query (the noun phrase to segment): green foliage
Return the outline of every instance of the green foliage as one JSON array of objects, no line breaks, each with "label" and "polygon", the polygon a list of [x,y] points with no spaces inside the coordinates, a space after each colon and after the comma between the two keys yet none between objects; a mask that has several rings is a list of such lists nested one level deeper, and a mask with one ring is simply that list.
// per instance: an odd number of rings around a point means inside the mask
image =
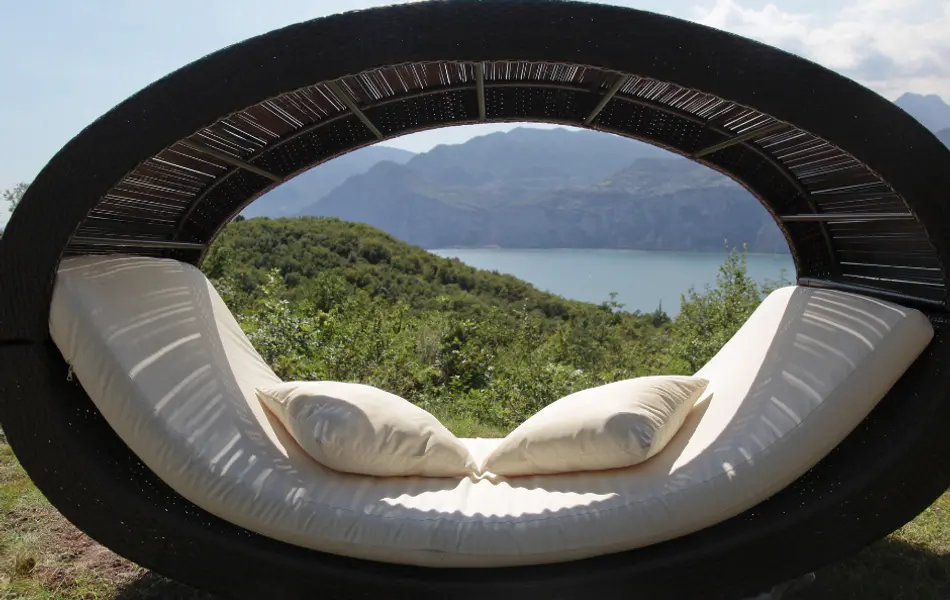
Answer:
[{"label": "green foliage", "polygon": [[230,224],[211,249],[203,268],[236,315],[252,343],[280,377],[286,380],[330,380],[360,382],[380,387],[408,399],[429,410],[460,435],[501,435],[551,402],[572,392],[620,379],[653,374],[694,372],[731,336],[761,299],[762,290],[746,275],[745,256],[733,251],[728,257],[714,288],[686,293],[682,313],[673,320],[660,308],[649,314],[625,311],[613,296],[600,305],[571,301],[543,292],[513,277],[474,269],[454,260],[440,258],[367,226],[330,219],[253,219]]},{"label": "green foliage", "polygon": [[277,269],[287,289],[287,297],[295,301],[310,301],[323,310],[358,290],[389,303],[404,302],[414,311],[436,310],[448,311],[472,318],[482,317],[493,307],[508,309],[521,306],[555,322],[598,311],[596,307],[545,293],[512,276],[474,269],[458,260],[438,257],[418,247],[408,245],[370,226],[327,218],[304,217],[296,219],[274,219],[260,218],[233,222],[219,235],[202,267],[211,279],[228,278],[238,292],[258,297],[270,271]]},{"label": "green foliage", "polygon": [[765,295],[778,287],[785,285],[784,271],[779,281],[759,285],[747,274],[747,255],[732,249],[718,272],[716,287],[707,286],[702,294],[691,287],[682,297],[681,312],[673,322],[671,353],[672,357],[671,368],[677,372],[688,373],[695,372],[711,359],[728,340],[733,336],[758,306]]}]

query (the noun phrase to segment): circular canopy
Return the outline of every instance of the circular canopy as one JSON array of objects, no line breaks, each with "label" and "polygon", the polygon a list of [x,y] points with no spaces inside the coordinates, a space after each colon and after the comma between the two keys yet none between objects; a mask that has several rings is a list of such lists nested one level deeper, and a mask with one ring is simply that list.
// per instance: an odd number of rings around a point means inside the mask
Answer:
[{"label": "circular canopy", "polygon": [[[735,597],[842,557],[913,518],[950,484],[950,422],[947,268],[950,263],[950,150],[893,103],[826,69],[781,51],[713,29],[655,14],[576,2],[496,0],[456,0],[415,3],[329,17],[287,27],[221,50],[163,78],[117,106],[68,142],[32,183],[0,241],[0,418],[17,456],[41,490],[64,515],[96,539],[141,564],[188,583],[242,597],[311,597],[315,588],[328,597],[582,597],[623,587],[651,598]],[[119,439],[76,382],[66,380],[67,366],[49,336],[50,300],[59,262],[64,255],[113,252],[165,256],[197,264],[221,227],[256,197],[305,169],[379,140],[439,126],[528,120],[574,125],[641,139],[693,158],[738,180],[770,210],[789,240],[801,284],[857,291],[925,309],[937,333],[934,341],[857,430],[802,478],[749,511],[711,528],[661,544],[569,564],[470,572],[379,565],[305,550],[250,533],[199,509],[171,490]]]},{"label": "circular canopy", "polygon": [[[571,2],[462,1],[421,3],[344,14],[287,27],[227,48],[180,69],[126,100],[83,131],[55,156],[30,187],[6,234],[3,279],[22,291],[31,306],[47,304],[52,273],[61,255],[124,251],[198,262],[220,228],[255,198],[297,174],[334,157],[381,140],[436,127],[491,122],[535,121],[584,127],[640,139],[682,154],[730,176],[750,190],[775,217],[791,248],[801,284],[851,289],[933,308],[947,306],[946,266],[950,260],[950,152],[929,132],[893,104],[849,80],[790,54],[709,28],[646,12]],[[46,339],[46,315],[32,310],[19,316],[0,314],[3,340]]]}]

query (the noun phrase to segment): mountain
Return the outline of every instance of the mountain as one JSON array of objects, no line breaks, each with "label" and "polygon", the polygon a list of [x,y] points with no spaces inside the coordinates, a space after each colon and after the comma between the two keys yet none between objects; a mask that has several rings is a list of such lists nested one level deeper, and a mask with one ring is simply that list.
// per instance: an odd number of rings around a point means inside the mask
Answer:
[{"label": "mountain", "polygon": [[[427,248],[491,246],[545,248],[560,247],[706,251],[745,244],[754,252],[787,252],[787,244],[769,214],[746,190],[726,177],[686,159],[644,143],[618,136],[585,130],[518,128],[507,132],[476,137],[462,144],[438,146],[399,164],[385,160],[348,179],[315,202],[300,210],[298,214],[331,217],[371,224],[399,238]],[[898,103],[934,124],[944,108],[950,120],[950,109],[938,97],[905,94]],[[950,146],[950,130],[937,133]]]},{"label": "mountain", "polygon": [[894,103],[915,118],[926,127],[935,133],[950,126],[950,106],[935,94],[925,95],[910,93],[905,93]]},{"label": "mountain", "polygon": [[242,213],[247,218],[262,216],[275,217],[296,215],[305,207],[317,201],[332,189],[338,186],[351,176],[363,173],[380,162],[387,161],[402,164],[414,157],[414,153],[405,150],[384,146],[374,145],[346,154],[303,173],[259,198],[246,208]]},{"label": "mountain", "polygon": [[[585,130],[517,128],[508,132],[500,132],[474,138],[462,144],[437,146],[428,152],[415,156],[405,164],[406,171],[380,165],[386,173],[398,179],[403,176],[396,174],[412,172],[414,181],[405,185],[413,189],[438,190],[437,197],[449,205],[485,208],[494,206],[537,202],[551,191],[577,185],[590,185],[629,165],[635,158],[673,156],[664,150],[627,138]],[[316,214],[308,206],[301,214]]]},{"label": "mountain", "polygon": [[[468,169],[463,156],[456,160],[420,155],[403,166],[381,162],[363,175],[354,176],[304,212],[309,215],[331,217],[370,224],[408,242],[429,248],[447,247],[498,246],[516,248],[624,248],[654,250],[720,250],[725,243],[732,245],[748,244],[751,251],[784,252],[788,247],[768,213],[748,192],[728,178],[698,164],[636,142],[614,147],[612,152],[592,152],[596,159],[587,160],[583,169],[568,161],[548,164],[541,160],[527,161],[534,167],[518,169],[500,163],[517,161],[519,153],[505,151],[504,136],[484,136],[498,146],[495,153],[477,149],[482,155],[508,157],[495,161],[498,168],[486,173],[482,163]],[[579,154],[574,148],[552,144],[549,154]],[[454,163],[455,177],[446,178],[444,167]],[[614,140],[605,136],[589,137],[572,137],[576,140]],[[558,167],[559,172],[548,177],[537,175]],[[462,154],[456,146],[452,149],[456,157]],[[440,154],[438,147],[428,154]]]},{"label": "mountain", "polygon": [[407,165],[403,166],[390,162],[384,162],[376,165],[365,174],[352,177],[302,213],[306,216],[326,216],[372,225],[406,242],[430,248],[447,245],[478,245],[477,219],[486,214],[485,210],[464,203],[457,203],[452,189],[440,195],[441,189],[423,173]]},{"label": "mountain", "polygon": [[[725,245],[740,247],[743,243],[755,252],[788,252],[787,243],[766,209],[741,186],[725,176],[694,162],[664,158],[660,159],[639,159],[627,168],[594,186],[584,189],[561,191],[541,205],[550,216],[554,210],[560,212],[557,231],[563,231],[561,247],[602,247],[665,250],[717,251]],[[517,234],[530,241],[528,231]],[[544,240],[536,238],[533,245],[542,244]]]},{"label": "mountain", "polygon": [[941,141],[950,149],[950,127],[942,130],[936,133],[936,137]]},{"label": "mountain", "polygon": [[474,188],[485,189],[500,184],[527,189],[551,189],[574,185],[592,184],[627,166],[636,158],[671,156],[666,150],[620,136],[587,130],[558,128],[554,129],[517,128],[507,132],[500,132],[474,138],[463,144],[437,146],[430,151],[413,157],[406,166],[424,173],[435,183],[453,188],[469,189]]}]

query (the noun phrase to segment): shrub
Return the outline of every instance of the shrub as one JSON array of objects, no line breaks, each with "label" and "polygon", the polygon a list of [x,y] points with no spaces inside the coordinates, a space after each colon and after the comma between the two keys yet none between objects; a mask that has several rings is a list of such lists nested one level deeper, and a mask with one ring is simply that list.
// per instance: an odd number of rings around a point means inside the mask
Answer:
[{"label": "shrub", "polygon": [[512,277],[472,269],[459,262],[439,258],[362,225],[310,218],[294,220],[255,219],[231,224],[212,249],[203,267],[235,314],[252,343],[280,377],[286,380],[330,380],[360,382],[380,387],[413,401],[463,432],[504,432],[513,428],[551,402],[572,392],[621,379],[650,374],[695,372],[729,339],[759,303],[765,290],[747,276],[745,254],[729,253],[713,288],[685,293],[681,313],[672,320],[661,309],[645,315],[624,311],[613,297],[599,305],[570,301],[540,291]]}]

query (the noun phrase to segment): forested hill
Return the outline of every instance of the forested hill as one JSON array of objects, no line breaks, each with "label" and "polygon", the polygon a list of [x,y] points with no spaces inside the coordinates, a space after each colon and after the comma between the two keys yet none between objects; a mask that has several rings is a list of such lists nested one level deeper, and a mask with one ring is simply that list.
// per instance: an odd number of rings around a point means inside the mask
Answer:
[{"label": "forested hill", "polygon": [[475,269],[455,259],[443,258],[401,241],[371,226],[328,218],[302,217],[276,219],[258,218],[230,223],[216,240],[202,268],[213,279],[227,278],[246,294],[258,293],[272,269],[278,269],[291,297],[310,300],[319,308],[328,308],[358,288],[390,302],[400,301],[417,310],[438,308],[466,315],[480,314],[492,307],[508,310],[520,308],[539,312],[550,319],[587,313],[597,307],[543,292],[513,276]]},{"label": "forested hill", "polygon": [[548,403],[575,391],[634,376],[694,372],[718,350],[760,302],[762,290],[746,275],[740,254],[734,253],[726,260],[716,288],[699,295],[688,291],[680,314],[672,321],[661,312],[645,315],[625,312],[609,301],[600,305],[571,301],[543,292],[513,277],[474,269],[454,260],[438,257],[365,225],[311,217],[294,219],[255,219],[233,222],[218,236],[203,266],[256,348],[282,379],[352,381],[373,385],[405,397],[437,415],[459,436],[503,435]]}]

